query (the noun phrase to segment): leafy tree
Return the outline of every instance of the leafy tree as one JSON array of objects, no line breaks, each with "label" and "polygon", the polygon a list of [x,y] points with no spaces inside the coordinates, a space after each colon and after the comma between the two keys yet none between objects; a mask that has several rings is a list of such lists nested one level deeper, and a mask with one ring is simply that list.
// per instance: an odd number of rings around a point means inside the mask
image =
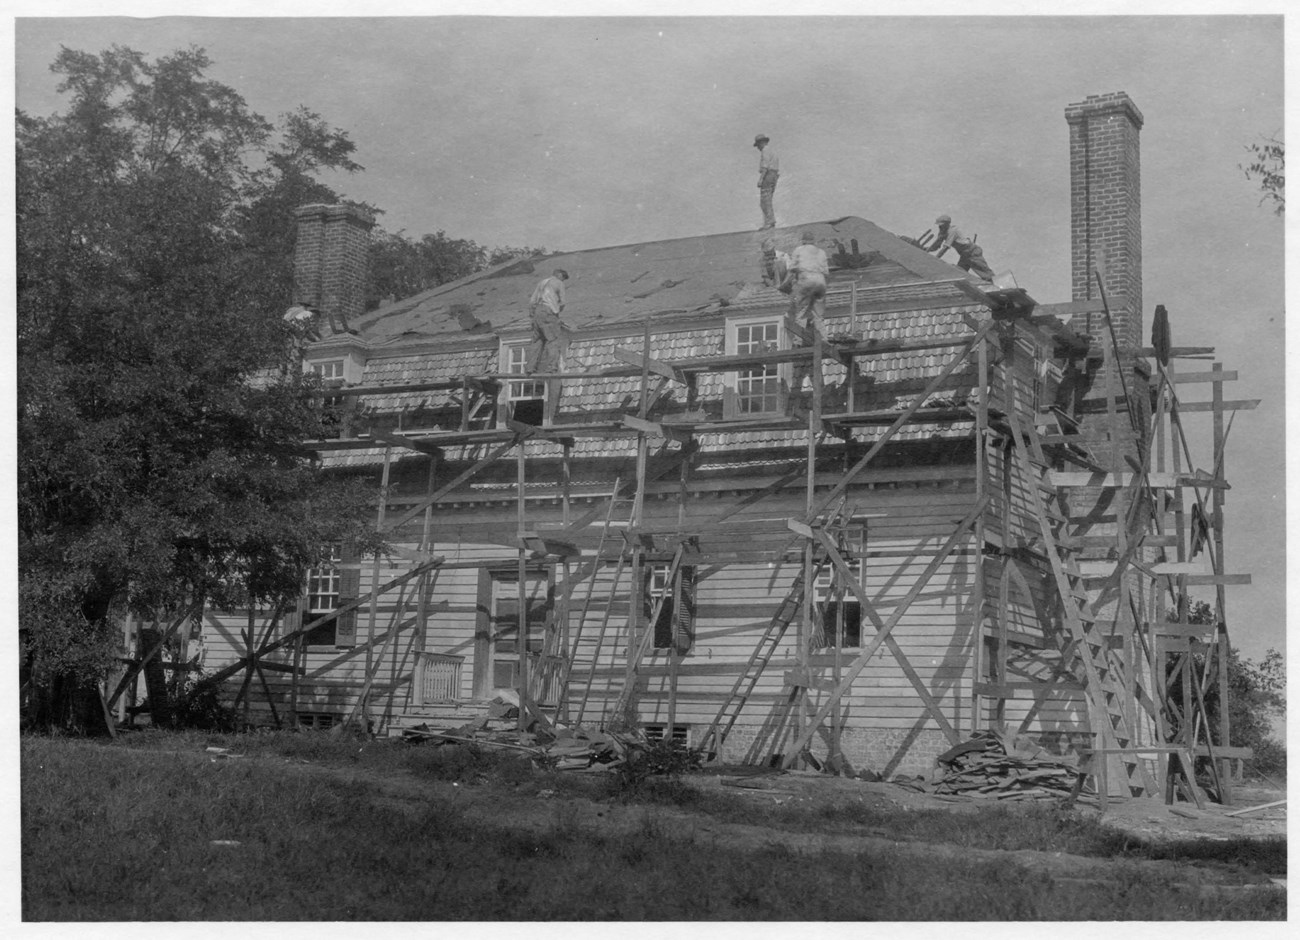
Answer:
[{"label": "leafy tree", "polygon": [[324,479],[292,444],[320,433],[314,379],[287,367],[280,317],[291,272],[291,243],[277,214],[304,196],[333,200],[334,194],[314,179],[321,169],[355,170],[348,139],[305,109],[288,116],[278,133],[231,88],[204,77],[210,62],[201,49],[183,50],[150,62],[133,50],[116,46],[98,55],[63,49],[53,64],[69,103],[66,112],[46,118],[17,115],[17,383],[19,579],[24,702],[37,726],[92,727],[100,710],[92,684],[103,676],[117,643],[112,619],[129,609],[143,616],[183,610],[200,601],[220,606],[267,602],[298,594],[304,569],[328,540],[364,537],[362,492],[345,481]]},{"label": "leafy tree", "polygon": [[369,266],[370,277],[367,295],[367,309],[373,309],[389,298],[404,298],[520,257],[527,257],[543,253],[544,249],[518,248],[484,248],[471,240],[451,238],[442,231],[413,240],[402,232],[390,233],[381,231],[372,239]]},{"label": "leafy tree", "polygon": [[[1284,743],[1277,741],[1273,734],[1272,719],[1285,713],[1285,661],[1280,651],[1269,649],[1259,663],[1241,655],[1235,647],[1229,646],[1227,661],[1228,713],[1231,740],[1227,744],[1249,747],[1255,752],[1254,766],[1265,774],[1285,769],[1286,751]],[[1222,706],[1217,682],[1212,682],[1205,691],[1204,697],[1209,726],[1215,743],[1223,744],[1217,733]],[[1188,605],[1187,622],[1199,624],[1213,624],[1217,620],[1213,608],[1205,601],[1191,601]],[[1182,711],[1182,687],[1179,681],[1170,685],[1167,691],[1176,706]],[[1205,672],[1204,656],[1193,655],[1194,676],[1200,677]],[[1175,621],[1178,611],[1170,609],[1168,618]]]},{"label": "leafy tree", "polygon": [[1272,204],[1275,214],[1282,216],[1285,210],[1285,164],[1284,143],[1275,137],[1261,137],[1260,141],[1250,144],[1246,148],[1250,155],[1250,162],[1241,167],[1247,179],[1257,180],[1263,193],[1261,204],[1267,202]]}]

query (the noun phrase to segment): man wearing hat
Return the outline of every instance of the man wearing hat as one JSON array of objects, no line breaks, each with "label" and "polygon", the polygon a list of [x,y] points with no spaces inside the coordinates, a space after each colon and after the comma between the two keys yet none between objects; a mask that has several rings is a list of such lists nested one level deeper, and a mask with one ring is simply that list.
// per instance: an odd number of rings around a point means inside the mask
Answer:
[{"label": "man wearing hat", "polygon": [[565,270],[556,268],[552,275],[539,282],[531,295],[529,311],[535,339],[526,350],[527,374],[560,372],[560,359],[567,343],[567,334],[560,315],[565,306],[565,292],[564,283],[570,277]]},{"label": "man wearing hat", "polygon": [[773,196],[779,174],[779,159],[773,150],[768,146],[769,139],[764,133],[755,137],[753,146],[759,150],[760,156],[758,185],[760,196],[760,205],[764,218],[762,229],[769,229],[775,227],[775,218],[773,206]]},{"label": "man wearing hat", "polygon": [[937,257],[941,258],[950,247],[956,250],[958,257],[958,266],[964,271],[972,271],[984,281],[993,281],[993,272],[984,259],[982,249],[972,240],[968,238],[953,225],[950,215],[942,214],[935,219],[938,229],[937,238],[934,245],[927,250],[937,251]]}]

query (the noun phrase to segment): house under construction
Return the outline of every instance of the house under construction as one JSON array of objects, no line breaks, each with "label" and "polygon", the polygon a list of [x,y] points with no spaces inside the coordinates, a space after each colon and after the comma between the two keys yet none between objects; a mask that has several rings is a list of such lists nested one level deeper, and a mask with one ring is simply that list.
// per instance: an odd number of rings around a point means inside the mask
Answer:
[{"label": "house under construction", "polygon": [[[307,206],[298,211],[297,301],[346,314],[354,329],[309,345],[304,363],[323,377],[338,435],[309,444],[325,468],[374,480],[377,521],[392,553],[358,558],[341,545],[332,564],[312,571],[298,609],[203,613],[204,664],[254,722],[321,726],[356,720],[383,734],[416,724],[454,728],[479,716],[504,689],[520,699],[521,720],[645,729],[730,761],[862,767],[884,774],[927,771],[938,754],[988,726],[1016,729],[1059,751],[1086,751],[1111,794],[1159,793],[1168,771],[1207,755],[1220,773],[1236,757],[1225,723],[1206,728],[1203,693],[1226,682],[1225,587],[1249,582],[1224,560],[1226,418],[1255,403],[1224,400],[1227,372],[1208,349],[1171,346],[1162,308],[1153,347],[1144,341],[1138,143],[1143,116],[1122,92],[1069,105],[1073,286],[1069,302],[1038,304],[1020,287],[994,288],[861,218],[573,252],[516,262],[361,313],[361,290],[371,219],[349,206]],[[773,251],[790,250],[809,231],[831,259],[826,336],[803,339],[770,267]],[[528,296],[555,266],[569,271],[565,374],[527,375]],[[1211,587],[1217,623],[1187,623],[1190,590]],[[1184,434],[1190,421],[1207,421],[1209,433]]]}]

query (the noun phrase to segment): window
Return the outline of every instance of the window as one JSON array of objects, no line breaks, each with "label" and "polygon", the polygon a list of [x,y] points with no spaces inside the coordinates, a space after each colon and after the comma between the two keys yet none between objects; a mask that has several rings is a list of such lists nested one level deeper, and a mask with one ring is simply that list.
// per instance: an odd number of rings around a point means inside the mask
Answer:
[{"label": "window", "polygon": [[[650,744],[657,744],[664,741],[667,728],[666,723],[651,723],[642,725],[642,731]],[[681,724],[674,724],[669,739],[671,744],[684,749],[690,746],[689,726]]]},{"label": "window", "polygon": [[[828,561],[817,576],[814,588],[818,613],[821,618],[825,647],[855,648],[862,646],[862,627],[863,615],[861,603],[842,573]],[[862,589],[866,587],[865,574],[866,528],[864,523],[849,526],[841,535],[837,547],[847,563],[855,584]]]},{"label": "window", "polygon": [[670,565],[666,563],[655,563],[648,566],[645,575],[643,595],[643,613],[647,621],[653,615],[656,602],[662,597],[659,613],[651,626],[654,632],[653,648],[657,650],[670,650],[674,648],[674,631],[677,639],[676,649],[679,654],[685,654],[693,645],[695,612],[695,570],[693,566],[680,565],[678,569],[679,590],[675,589],[669,577]]},{"label": "window", "polygon": [[[310,363],[310,371],[320,377],[323,386],[327,388],[343,384],[345,376],[344,369],[345,363],[343,359],[317,361]],[[344,395],[324,395],[322,398],[323,422],[329,429],[336,430],[341,425],[346,402]]]},{"label": "window", "polygon": [[[541,425],[543,421],[543,412],[546,393],[546,382],[542,380],[522,379],[506,381],[505,400],[508,404],[508,414],[516,420],[528,424]],[[529,342],[521,341],[513,343],[503,343],[501,347],[501,365],[503,373],[523,375],[527,374]]]},{"label": "window", "polygon": [[[732,374],[733,396],[729,412],[732,417],[740,417],[780,413],[783,408],[783,381],[789,371],[788,367],[772,363],[737,371]],[[783,348],[784,334],[780,320],[769,318],[765,320],[737,321],[728,324],[728,353],[734,355],[749,355]]]},{"label": "window", "polygon": [[[305,624],[335,610],[356,599],[359,592],[359,568],[354,564],[348,568],[344,566],[344,547],[337,542],[328,547],[328,553],[320,565],[309,569],[307,577]],[[306,645],[313,646],[351,647],[356,645],[356,609],[346,612],[306,634]]]}]

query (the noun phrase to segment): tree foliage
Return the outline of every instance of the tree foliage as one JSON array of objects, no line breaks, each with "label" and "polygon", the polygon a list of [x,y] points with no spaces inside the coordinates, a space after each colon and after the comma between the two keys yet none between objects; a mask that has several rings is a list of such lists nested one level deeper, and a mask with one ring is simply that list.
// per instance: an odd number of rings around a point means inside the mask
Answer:
[{"label": "tree foliage", "polygon": [[387,299],[404,298],[520,257],[527,257],[543,253],[544,249],[498,247],[489,249],[470,240],[452,238],[442,231],[413,239],[402,232],[392,233],[381,231],[372,239],[369,266],[370,275],[367,294],[367,309],[374,309]]},{"label": "tree foliage", "polygon": [[[1231,740],[1227,744],[1253,748],[1255,767],[1267,774],[1285,768],[1286,752],[1284,743],[1277,741],[1273,732],[1273,720],[1285,714],[1286,702],[1285,661],[1281,653],[1271,648],[1258,663],[1244,656],[1234,647],[1229,646],[1227,661],[1228,714]],[[1222,705],[1217,682],[1211,682],[1205,691],[1204,698],[1209,727],[1212,732],[1217,732]],[[1217,618],[1212,607],[1204,601],[1191,601],[1188,606],[1187,622],[1199,624],[1214,624]],[[1176,705],[1182,710],[1181,683],[1174,683],[1167,690]],[[1198,677],[1204,675],[1205,663],[1203,655],[1194,655],[1193,660],[1194,675]],[[1177,611],[1170,610],[1170,620],[1176,620]],[[1222,743],[1215,733],[1214,743]]]},{"label": "tree foliage", "polygon": [[1275,137],[1261,137],[1260,141],[1250,144],[1246,148],[1250,155],[1249,162],[1241,167],[1247,179],[1257,181],[1262,192],[1261,203],[1270,203],[1275,213],[1280,216],[1285,212],[1285,164],[1284,143]]},{"label": "tree foliage", "polygon": [[287,304],[292,275],[292,207],[303,201],[338,199],[316,176],[323,170],[356,171],[350,140],[305,108],[284,117],[278,128],[250,110],[236,91],[204,76],[211,63],[196,47],[150,61],[134,50],[116,47],[97,55],[63,49],[53,64],[69,106],[50,118],[17,115],[17,400],[20,611],[28,680],[52,701],[60,698],[59,685],[78,687],[102,675],[113,641],[108,618],[129,608],[141,614],[179,610],[199,600],[225,606],[297,595],[303,573],[325,541],[363,535],[361,493],[343,483],[324,480],[292,444],[320,432],[313,379],[285,366],[285,339],[278,314]]}]

